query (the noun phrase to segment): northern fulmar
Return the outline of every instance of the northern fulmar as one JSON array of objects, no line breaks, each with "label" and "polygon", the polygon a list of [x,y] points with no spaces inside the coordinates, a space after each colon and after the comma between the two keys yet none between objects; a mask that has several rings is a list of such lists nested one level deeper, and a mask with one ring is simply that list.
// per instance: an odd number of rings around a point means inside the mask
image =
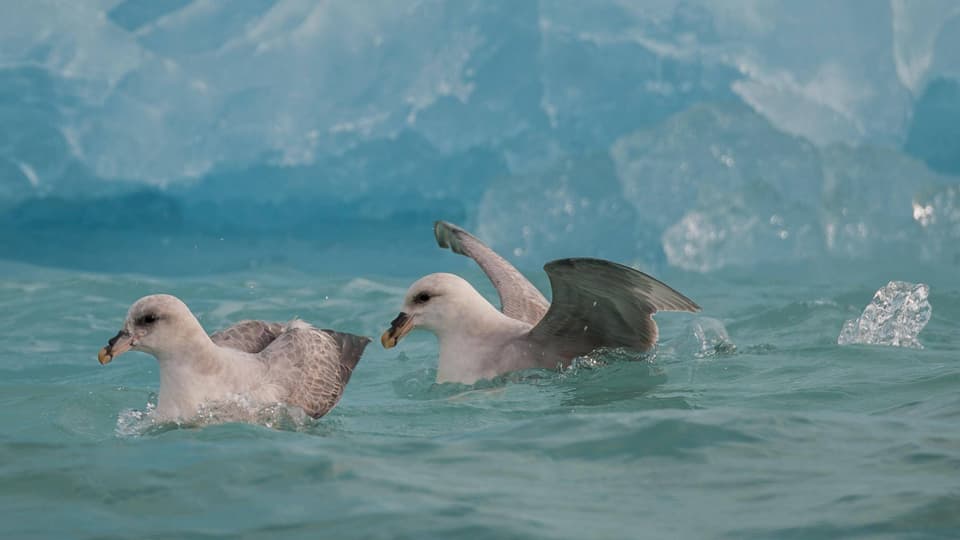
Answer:
[{"label": "northern fulmar", "polygon": [[196,416],[201,405],[237,396],[259,404],[282,403],[302,408],[309,416],[318,418],[330,411],[338,402],[364,349],[369,342],[369,338],[314,327],[300,320],[283,323],[247,320],[209,336],[187,306],[179,299],[171,295],[157,294],[141,298],[130,307],[122,328],[98,354],[99,363],[105,364],[130,349],[152,354],[159,362],[160,390],[154,417],[161,420],[182,420]]},{"label": "northern fulmar", "polygon": [[601,348],[623,348],[640,351],[650,350],[657,341],[658,329],[652,315],[658,311],[701,311],[696,303],[653,277],[629,267],[605,260],[586,258],[559,259],[544,265],[552,287],[552,304],[512,265],[476,238],[456,225],[438,220],[433,228],[438,245],[474,259],[493,283],[500,297],[502,312],[497,310],[465,280],[453,274],[439,273],[428,275],[415,282],[406,293],[402,310],[380,338],[384,348],[392,348],[412,329],[423,328],[437,335],[440,347],[437,381],[469,384],[517,370],[566,366],[575,358]]}]

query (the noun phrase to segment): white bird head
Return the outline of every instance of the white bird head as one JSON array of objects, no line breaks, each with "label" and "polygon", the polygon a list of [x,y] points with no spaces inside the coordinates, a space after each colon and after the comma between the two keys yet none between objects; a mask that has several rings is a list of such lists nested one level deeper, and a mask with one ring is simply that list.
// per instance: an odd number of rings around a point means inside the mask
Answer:
[{"label": "white bird head", "polygon": [[386,348],[392,348],[409,332],[420,327],[440,335],[453,328],[461,329],[473,319],[487,309],[497,312],[467,281],[456,275],[445,273],[434,273],[426,276],[415,282],[407,291],[401,313],[392,321],[389,329],[382,334],[381,343]]},{"label": "white bird head", "polygon": [[173,352],[180,346],[189,346],[190,340],[198,334],[206,336],[200,324],[186,305],[179,299],[171,295],[159,294],[144,297],[138,300],[130,307],[122,328],[99,353],[98,357],[100,364],[107,364],[114,358],[129,350],[135,350],[145,352],[157,357],[167,352]]}]

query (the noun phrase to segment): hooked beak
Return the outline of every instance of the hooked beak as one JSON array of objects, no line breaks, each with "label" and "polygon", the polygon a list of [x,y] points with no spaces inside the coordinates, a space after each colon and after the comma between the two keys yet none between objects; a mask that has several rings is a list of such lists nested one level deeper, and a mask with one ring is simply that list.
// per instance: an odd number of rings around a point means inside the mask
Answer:
[{"label": "hooked beak", "polygon": [[128,332],[122,329],[118,334],[109,340],[108,345],[104,347],[99,351],[98,360],[101,365],[105,365],[111,361],[114,357],[118,356],[131,349],[132,346],[133,336]]},{"label": "hooked beak", "polygon": [[400,339],[401,339],[414,328],[413,318],[405,313],[401,312],[391,323],[390,328],[381,335],[381,342],[383,347],[388,349],[396,346]]}]

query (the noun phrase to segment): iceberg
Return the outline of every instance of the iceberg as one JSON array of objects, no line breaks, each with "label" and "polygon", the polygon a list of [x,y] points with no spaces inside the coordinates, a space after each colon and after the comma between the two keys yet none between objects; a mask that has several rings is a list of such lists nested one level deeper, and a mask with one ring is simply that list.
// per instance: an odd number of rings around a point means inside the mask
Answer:
[{"label": "iceberg", "polygon": [[919,257],[925,239],[914,218],[914,200],[918,194],[957,182],[957,179],[931,172],[923,163],[895,151],[873,147],[851,147],[844,145],[836,145],[820,150],[823,173],[822,220],[826,246],[829,253],[839,258],[848,259],[879,257],[891,253],[901,253]]},{"label": "iceberg", "polygon": [[540,265],[543,261],[569,256],[587,256],[630,261],[645,251],[641,236],[636,234],[636,214],[634,208],[623,200],[612,162],[605,156],[566,160],[547,172],[515,176],[505,176],[493,182],[483,196],[478,209],[478,235],[491,245],[521,265]]},{"label": "iceberg", "polygon": [[612,147],[611,152],[625,197],[635,208],[643,227],[656,231],[668,264],[685,269],[706,272],[727,266],[815,257],[823,251],[821,230],[815,209],[819,207],[821,177],[820,157],[816,147],[803,139],[777,131],[767,120],[744,106],[718,105],[697,105],[670,118],[659,126],[622,137]]},{"label": "iceberg", "polygon": [[892,281],[876,292],[871,302],[859,317],[845,322],[837,341],[838,345],[867,344],[915,348],[924,348],[916,337],[930,320],[932,308],[928,300],[929,288],[926,284],[917,284],[899,281]]},{"label": "iceberg", "polygon": [[731,191],[766,186],[784,200],[814,205],[818,200],[820,177],[819,157],[815,146],[800,138],[779,132],[764,118],[743,105],[696,105],[685,111],[677,114],[657,126],[626,135],[615,142],[610,151],[626,198],[643,218],[662,230],[677,221],[691,208],[723,198]]},{"label": "iceberg", "polygon": [[705,273],[728,266],[742,266],[813,258],[822,251],[820,227],[809,207],[792,207],[785,205],[765,186],[758,186],[751,190],[740,191],[730,194],[723,200],[687,212],[680,220],[665,231],[662,238],[663,249],[669,264],[683,269]]},{"label": "iceberg", "polygon": [[65,115],[57,122],[74,156],[98,177],[162,185],[200,178],[211,172],[259,163],[308,165],[364,141],[386,139],[410,129],[442,151],[461,151],[474,146],[502,147],[530,133],[548,134],[567,148],[601,151],[617,138],[702,102],[743,102],[781,130],[820,144],[878,142],[898,145],[905,137],[913,100],[932,80],[960,75],[959,39],[960,11],[950,0],[920,3],[894,0],[888,10],[822,0],[804,3],[708,2],[693,4],[681,0],[521,3],[503,0],[317,4],[308,0],[246,0],[228,5],[208,0],[173,0],[160,4],[138,0],[94,0],[80,4],[63,0],[42,0],[10,8],[0,23],[0,70],[34,68],[47,72],[62,95],[52,98]]},{"label": "iceberg", "polygon": [[960,186],[955,185],[929,191],[917,195],[913,202],[913,219],[922,229],[923,233],[921,237],[922,254],[925,259],[960,264]]},{"label": "iceberg", "polygon": [[[657,231],[668,264],[688,270],[707,272],[730,266],[748,266],[765,263],[815,259],[827,255],[839,259],[872,258],[895,252],[936,260],[937,248],[927,245],[949,236],[948,232],[924,231],[914,218],[916,199],[922,193],[938,192],[958,183],[956,178],[931,171],[925,164],[895,150],[865,145],[856,148],[842,143],[819,148],[805,139],[780,132],[768,120],[742,105],[696,105],[654,127],[623,136],[612,145],[611,152],[626,200],[634,206],[641,228]],[[936,204],[943,224],[950,214],[949,192],[944,192]]]},{"label": "iceberg", "polygon": [[957,80],[940,78],[932,81],[914,105],[913,115],[904,148],[905,152],[922,160],[933,170],[947,174],[960,175],[960,84]]},{"label": "iceberg", "polygon": [[[642,265],[668,265],[703,272],[767,262],[874,257],[891,252],[954,260],[947,188],[960,184],[957,140],[960,58],[960,10],[950,0],[891,1],[887,10],[821,0],[804,3],[661,0],[634,3],[617,0],[536,2],[431,0],[380,5],[299,0],[176,0],[160,3],[143,0],[40,0],[10,7],[0,22],[0,124],[0,206],[11,229],[39,222],[54,228],[55,209],[86,201],[164,198],[158,207],[178,209],[176,229],[307,234],[324,228],[325,220],[394,221],[465,220],[497,248],[532,262],[570,254],[602,256]],[[938,221],[922,224],[928,206]]]}]

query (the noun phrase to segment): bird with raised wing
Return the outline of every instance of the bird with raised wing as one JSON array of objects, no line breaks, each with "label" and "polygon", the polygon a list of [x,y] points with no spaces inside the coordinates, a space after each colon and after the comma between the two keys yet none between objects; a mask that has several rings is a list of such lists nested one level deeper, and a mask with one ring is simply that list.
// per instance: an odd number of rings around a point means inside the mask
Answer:
[{"label": "bird with raised wing", "polygon": [[659,311],[700,312],[700,307],[690,299],[653,277],[629,267],[605,260],[585,258],[560,259],[547,263],[544,268],[551,282],[552,302],[548,301],[518,270],[479,240],[458,226],[440,220],[433,227],[438,244],[475,260],[493,283],[500,297],[502,310],[498,310],[461,277],[444,273],[431,274],[415,282],[406,293],[401,311],[381,337],[382,346],[390,348],[413,329],[421,328],[436,334],[440,347],[437,381],[469,384],[517,370],[566,366],[575,358],[601,348],[623,348],[645,352],[655,346],[659,330],[652,316]]}]

